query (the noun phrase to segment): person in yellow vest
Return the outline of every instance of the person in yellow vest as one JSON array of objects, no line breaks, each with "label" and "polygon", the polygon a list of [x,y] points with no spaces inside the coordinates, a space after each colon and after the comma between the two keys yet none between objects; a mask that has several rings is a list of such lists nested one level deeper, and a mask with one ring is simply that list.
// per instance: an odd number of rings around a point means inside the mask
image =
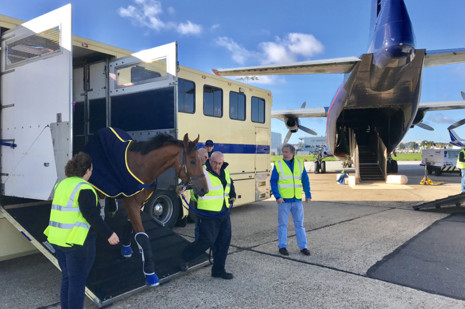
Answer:
[{"label": "person in yellow vest", "polygon": [[461,170],[461,192],[464,193],[465,193],[465,149],[462,149],[459,153],[456,166],[458,168]]},{"label": "person in yellow vest", "polygon": [[272,192],[278,204],[278,249],[280,254],[285,255],[289,255],[287,248],[287,234],[289,213],[292,213],[298,245],[301,253],[308,256],[310,252],[307,247],[307,240],[305,230],[303,223],[304,219],[304,211],[302,201],[302,188],[305,193],[307,204],[311,201],[310,185],[308,175],[306,171],[302,160],[295,158],[295,147],[289,144],[285,144],[282,148],[283,159],[276,161],[271,175],[270,182]]},{"label": "person in yellow vest", "polygon": [[100,214],[100,207],[96,191],[88,182],[92,172],[92,163],[91,158],[88,154],[80,152],[67,162],[65,169],[66,178],[55,186],[55,192],[52,204],[48,228],[44,232],[48,241],[53,246],[62,274],[60,297],[61,308],[83,308],[86,282],[95,259],[96,249],[96,232],[107,239],[110,245],[115,245],[119,243],[119,238],[104,221]]},{"label": "person in yellow vest", "polygon": [[212,247],[213,257],[213,264],[211,272],[211,276],[225,279],[232,279],[234,274],[226,272],[225,268],[225,264],[231,239],[231,224],[229,211],[236,196],[234,185],[227,168],[228,164],[224,162],[224,155],[217,151],[212,154],[210,158],[206,163],[207,180],[210,190],[205,196],[197,198],[197,220],[199,231],[198,238],[193,242],[187,245],[181,254],[184,262],[180,265],[182,270],[186,270],[188,266],[188,262],[204,253],[208,248]]}]

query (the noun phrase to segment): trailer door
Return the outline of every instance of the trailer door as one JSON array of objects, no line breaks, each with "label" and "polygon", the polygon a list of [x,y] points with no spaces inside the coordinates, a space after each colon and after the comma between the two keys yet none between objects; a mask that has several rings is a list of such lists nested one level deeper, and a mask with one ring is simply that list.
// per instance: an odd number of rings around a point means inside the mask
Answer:
[{"label": "trailer door", "polygon": [[72,64],[71,6],[69,4],[25,23],[4,33],[1,38],[1,137],[1,159],[0,163],[1,177],[1,194],[9,196],[22,197],[45,200],[49,199],[55,183],[64,177],[64,165],[70,157],[72,143],[71,132]]}]

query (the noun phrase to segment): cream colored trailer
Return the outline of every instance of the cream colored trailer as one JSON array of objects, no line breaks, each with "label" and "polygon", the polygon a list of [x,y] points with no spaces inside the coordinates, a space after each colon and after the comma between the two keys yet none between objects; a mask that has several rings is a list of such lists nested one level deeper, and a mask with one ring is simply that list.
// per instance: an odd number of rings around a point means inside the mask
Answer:
[{"label": "cream colored trailer", "polygon": [[[270,136],[272,95],[269,91],[182,66],[177,63],[177,43],[172,43],[137,53],[80,37],[71,34],[71,8],[69,4],[61,9],[60,13],[52,12],[39,19],[23,24],[22,20],[0,15],[0,28],[2,39],[2,70],[0,90],[2,108],[0,142],[12,146],[1,146],[1,183],[0,192],[2,196],[21,198],[28,202],[50,200],[54,184],[64,178],[64,164],[77,152],[82,149],[90,137],[100,128],[111,126],[126,130],[135,140],[146,140],[160,132],[169,133],[181,139],[187,132],[192,139],[200,135],[201,147],[208,138],[215,142],[215,149],[224,153],[234,180],[238,197],[235,206],[243,205],[270,197]],[[173,171],[169,171],[162,176],[156,193],[146,205],[146,211],[163,226],[171,226],[178,220],[186,217],[188,212],[173,190],[178,180]],[[0,257],[18,256],[21,250],[12,253],[0,252]],[[0,213],[0,230],[9,225]],[[25,241],[24,252],[31,252],[32,247]],[[0,232],[0,238],[8,234]]]}]

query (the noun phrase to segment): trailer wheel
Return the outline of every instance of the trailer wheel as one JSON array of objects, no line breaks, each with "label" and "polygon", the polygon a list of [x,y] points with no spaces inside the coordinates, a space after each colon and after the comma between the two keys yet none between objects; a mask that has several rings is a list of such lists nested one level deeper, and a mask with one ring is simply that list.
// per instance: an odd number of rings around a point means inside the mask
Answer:
[{"label": "trailer wheel", "polygon": [[179,200],[177,196],[174,192],[168,191],[157,191],[149,200],[145,206],[144,211],[149,214],[154,221],[158,223],[164,227],[172,228],[176,223],[178,221],[180,209],[180,204]]},{"label": "trailer wheel", "polygon": [[434,171],[435,176],[441,176],[442,172],[441,168],[435,168]]}]

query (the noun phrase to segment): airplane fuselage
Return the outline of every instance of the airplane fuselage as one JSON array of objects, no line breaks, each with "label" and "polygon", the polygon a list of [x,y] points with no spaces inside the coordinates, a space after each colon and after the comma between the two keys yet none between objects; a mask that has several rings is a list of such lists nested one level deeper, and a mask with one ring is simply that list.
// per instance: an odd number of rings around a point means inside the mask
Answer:
[{"label": "airplane fuselage", "polygon": [[370,46],[366,54],[362,55],[361,59],[345,77],[344,81],[336,93],[331,104],[327,119],[327,140],[329,148],[334,154],[340,157],[351,156],[354,149],[353,144],[370,144],[374,136],[378,137],[384,144],[388,153],[392,152],[402,139],[414,121],[417,112],[421,87],[421,79],[425,50],[415,50],[414,36],[410,20],[403,0],[382,1],[379,7],[375,7],[376,18]]}]

